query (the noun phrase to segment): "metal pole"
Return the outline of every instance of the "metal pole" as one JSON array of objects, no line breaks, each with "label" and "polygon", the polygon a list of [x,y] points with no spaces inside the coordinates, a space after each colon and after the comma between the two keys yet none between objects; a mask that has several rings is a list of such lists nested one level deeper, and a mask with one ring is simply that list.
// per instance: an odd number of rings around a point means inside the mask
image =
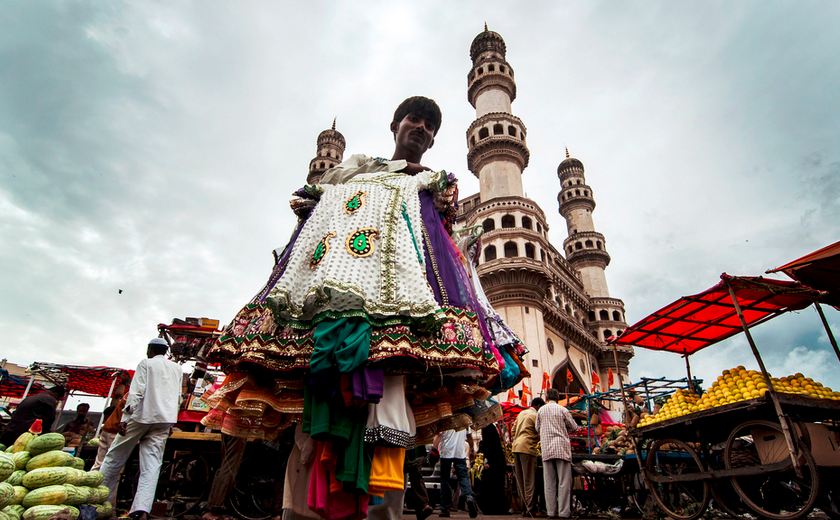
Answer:
[{"label": "metal pole", "polygon": [[821,307],[819,303],[815,302],[814,304],[822,322],[827,334],[831,344],[839,361],[840,359],[840,348],[838,348],[838,344],[831,330],[827,320]]},{"label": "metal pole", "polygon": [[588,453],[591,454],[592,452],[592,431],[591,420],[592,416],[591,411],[591,401],[588,396],[586,396],[587,414],[587,441]]},{"label": "metal pole", "polygon": [[[111,404],[113,392],[119,374],[115,374],[113,378],[110,386],[108,395],[106,399],[106,408]],[[98,438],[100,431],[105,419],[104,412],[100,416],[98,424],[94,436]]]},{"label": "metal pole", "polygon": [[688,389],[693,392],[694,390],[693,381],[690,366],[689,359],[689,355],[684,349],[684,354],[683,356],[685,360],[686,367],[688,380]]},{"label": "metal pole", "polygon": [[797,455],[798,451],[794,444],[793,439],[787,419],[784,414],[769,375],[745,320],[739,303],[731,285],[727,282],[726,284],[736,312],[739,318],[751,349],[764,377],[768,387],[768,391],[784,435],[791,459],[797,473],[799,473],[800,465]]},{"label": "metal pole", "polygon": [[25,390],[21,398],[21,401],[27,397],[33,385],[35,377],[34,375],[35,374],[31,375],[29,381]]},{"label": "metal pole", "polygon": [[[619,367],[617,353],[617,346],[613,343],[613,356],[621,394],[623,407],[626,407],[627,403],[624,388],[623,381]],[[637,462],[641,472],[644,476],[644,471],[641,458],[642,455],[634,435],[630,435],[631,442],[632,442]]]}]

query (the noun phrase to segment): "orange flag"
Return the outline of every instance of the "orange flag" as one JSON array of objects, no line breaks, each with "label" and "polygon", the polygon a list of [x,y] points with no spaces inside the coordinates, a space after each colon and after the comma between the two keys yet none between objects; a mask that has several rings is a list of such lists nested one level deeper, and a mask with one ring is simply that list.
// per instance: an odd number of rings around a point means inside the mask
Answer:
[{"label": "orange flag", "polygon": [[517,396],[513,389],[512,388],[508,390],[507,399],[508,402],[515,402]]},{"label": "orange flag", "polygon": [[543,372],[542,388],[540,388],[544,391],[550,388],[551,388],[551,383],[549,374],[547,372]]},{"label": "orange flag", "polygon": [[567,368],[567,372],[566,377],[568,383],[571,384],[574,380],[572,372],[570,368]]},{"label": "orange flag", "polygon": [[585,395],[583,390],[584,389],[580,388],[579,393],[580,396],[584,396]]},{"label": "orange flag", "polygon": [[599,385],[600,383],[600,378],[598,374],[593,370],[591,374],[591,378],[593,386]]},{"label": "orange flag", "polygon": [[525,407],[529,406],[531,396],[531,392],[527,384],[523,382],[522,389],[521,406]]},{"label": "orange flag", "polygon": [[611,388],[614,382],[614,375],[611,369],[612,368],[608,368],[608,384]]}]

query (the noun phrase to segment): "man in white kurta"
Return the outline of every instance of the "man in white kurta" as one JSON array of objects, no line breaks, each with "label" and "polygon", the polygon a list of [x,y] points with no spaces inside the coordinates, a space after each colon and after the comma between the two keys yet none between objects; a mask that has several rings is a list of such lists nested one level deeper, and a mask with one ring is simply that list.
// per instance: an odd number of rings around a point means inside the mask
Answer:
[{"label": "man in white kurta", "polygon": [[116,486],[122,469],[135,446],[139,444],[140,474],[137,488],[130,512],[132,518],[145,520],[152,506],[165,446],[172,425],[176,423],[181,398],[182,372],[180,365],[169,360],[165,356],[168,346],[163,338],[155,338],[150,341],[147,352],[148,359],[142,360],[138,365],[127,396],[120,429],[107,454],[100,470],[104,476],[104,483],[111,491],[110,502],[115,505],[116,499]]}]

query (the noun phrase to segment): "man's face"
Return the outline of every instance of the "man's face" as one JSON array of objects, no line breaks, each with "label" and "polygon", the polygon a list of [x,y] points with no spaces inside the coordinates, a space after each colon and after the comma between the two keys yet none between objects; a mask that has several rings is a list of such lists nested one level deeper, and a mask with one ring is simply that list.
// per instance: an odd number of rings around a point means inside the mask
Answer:
[{"label": "man's face", "polygon": [[89,407],[80,405],[77,409],[77,415],[81,417],[82,417],[86,416],[89,410]]},{"label": "man's face", "polygon": [[391,129],[395,134],[395,140],[398,148],[402,148],[410,151],[417,155],[421,155],[427,150],[432,147],[436,130],[429,121],[417,114],[411,113],[403,118],[399,123],[392,123]]}]

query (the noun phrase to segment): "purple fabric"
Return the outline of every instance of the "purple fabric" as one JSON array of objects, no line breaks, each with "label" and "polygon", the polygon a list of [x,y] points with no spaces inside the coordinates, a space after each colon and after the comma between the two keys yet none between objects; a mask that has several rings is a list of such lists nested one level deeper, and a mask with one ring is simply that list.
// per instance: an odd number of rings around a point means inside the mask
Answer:
[{"label": "purple fabric", "polygon": [[275,260],[275,265],[267,282],[261,291],[252,299],[250,303],[263,303],[268,294],[274,287],[287,268],[290,257],[294,246],[299,236],[305,222],[305,220],[300,220],[289,241],[282,252]]},{"label": "purple fabric", "polygon": [[[480,329],[485,342],[485,349],[493,354],[502,369],[504,361],[493,343],[493,337],[487,325],[487,318],[474,293],[472,281],[460,260],[461,254],[446,230],[440,215],[435,206],[433,194],[427,190],[420,192],[421,215],[430,244],[435,253],[435,258],[441,282],[448,298],[448,305],[467,309],[477,314]],[[443,304],[440,288],[432,266],[430,251],[426,247],[425,254],[427,279],[439,304]]]},{"label": "purple fabric", "polygon": [[354,400],[363,401],[375,404],[380,402],[383,396],[384,386],[384,370],[381,368],[366,366],[358,368],[351,373],[351,383],[352,393]]}]

